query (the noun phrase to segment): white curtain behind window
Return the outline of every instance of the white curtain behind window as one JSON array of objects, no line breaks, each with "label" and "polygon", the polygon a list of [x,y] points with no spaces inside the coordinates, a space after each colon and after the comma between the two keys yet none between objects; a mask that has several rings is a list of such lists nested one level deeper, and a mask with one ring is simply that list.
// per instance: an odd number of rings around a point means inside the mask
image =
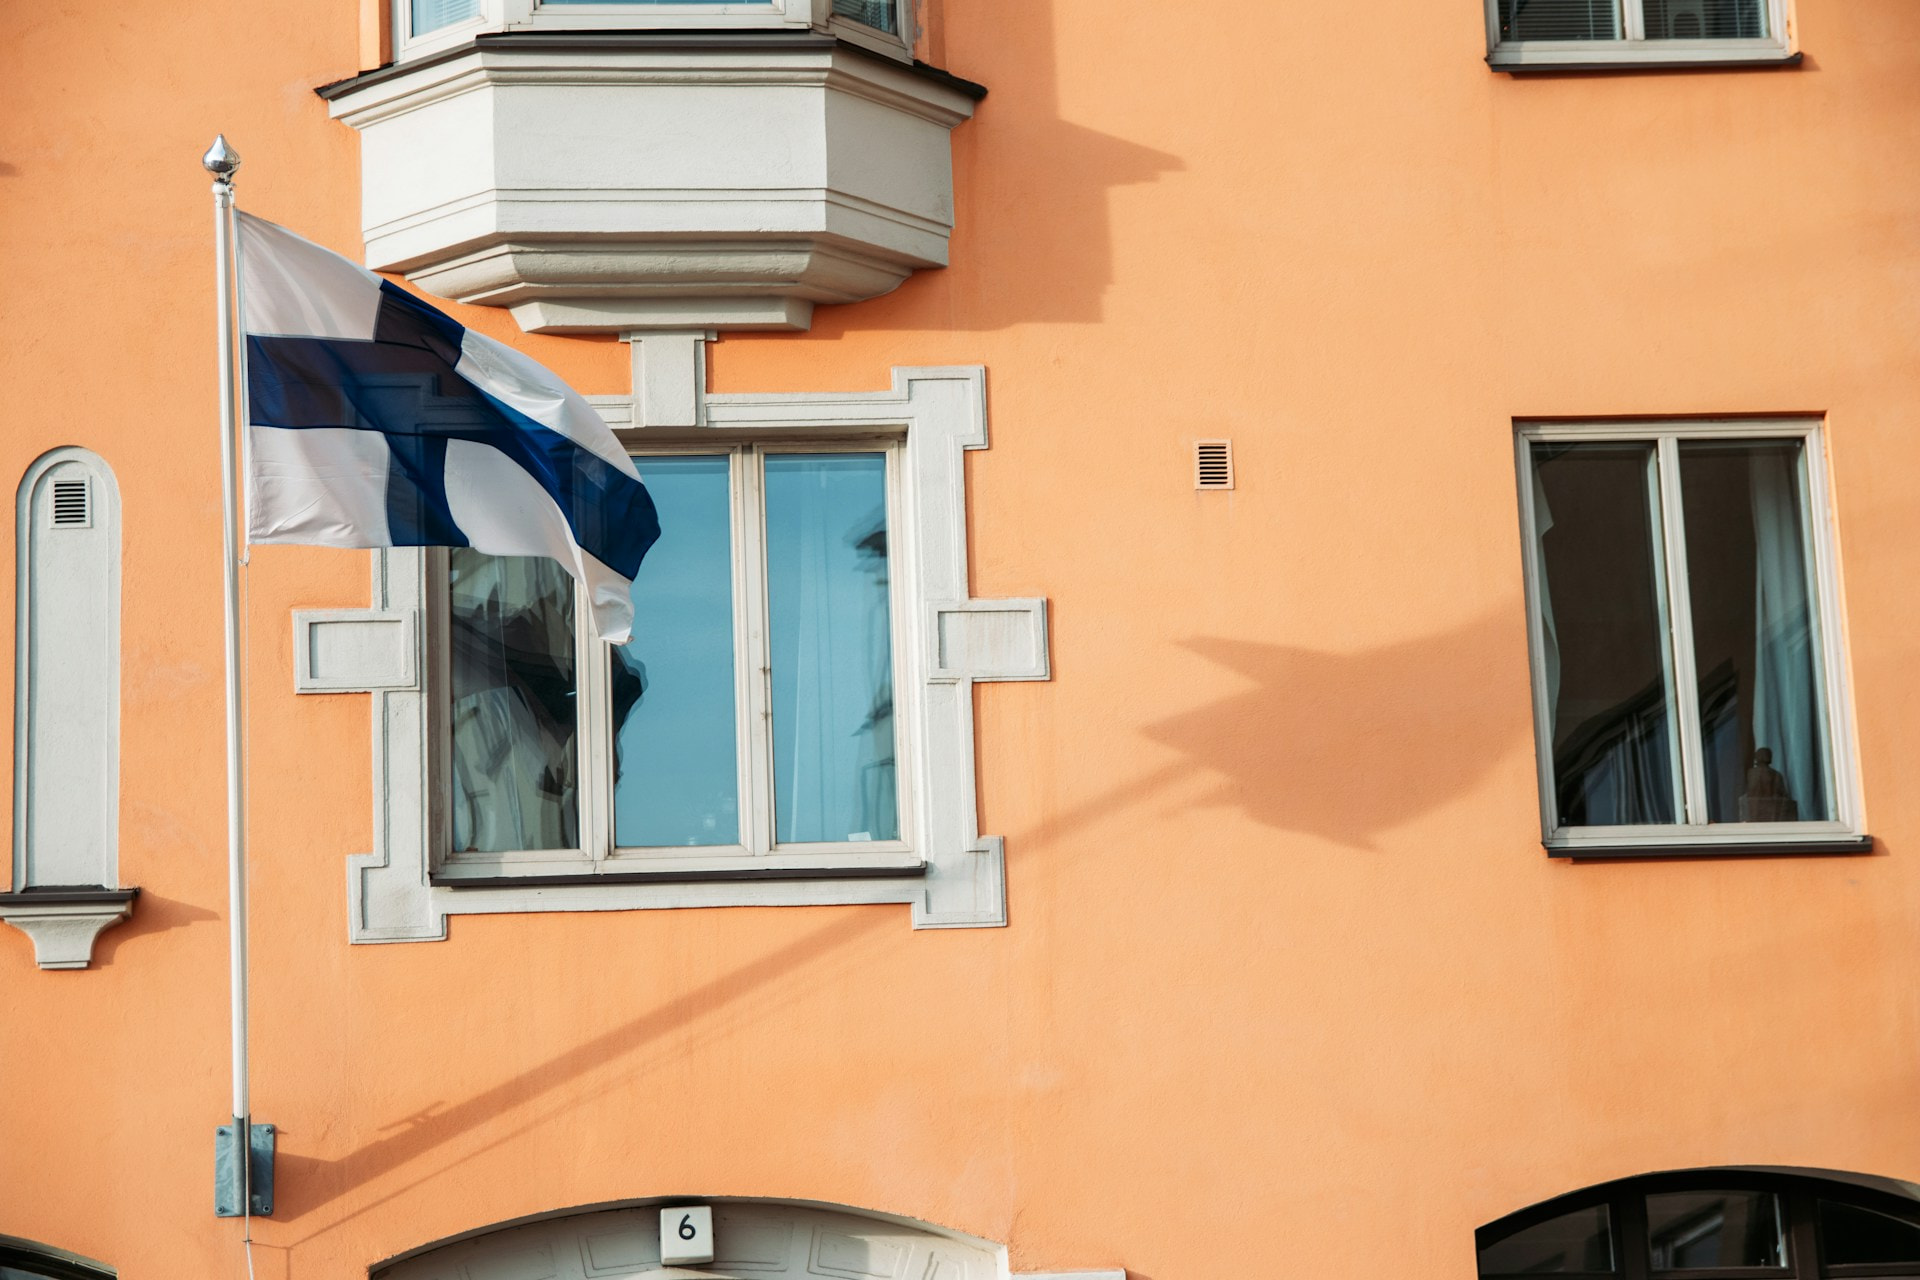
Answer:
[{"label": "white curtain behind window", "polygon": [[1826,816],[1826,787],[1815,681],[1817,666],[1813,645],[1812,609],[1797,491],[1798,456],[1787,449],[1755,449],[1749,461],[1756,564],[1755,583],[1756,652],[1752,718],[1755,750],[1770,749],[1773,769],[1780,773],[1802,820]]}]

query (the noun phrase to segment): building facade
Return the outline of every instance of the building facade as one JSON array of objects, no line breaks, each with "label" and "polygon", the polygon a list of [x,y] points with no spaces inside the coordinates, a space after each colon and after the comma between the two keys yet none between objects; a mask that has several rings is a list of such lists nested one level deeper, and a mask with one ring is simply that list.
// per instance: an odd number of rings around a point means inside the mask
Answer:
[{"label": "building facade", "polygon": [[[286,0],[24,7],[0,53],[0,216],[16,249],[0,308],[1,470],[15,478],[12,878],[0,928],[0,1275],[540,1280],[653,1274],[891,1280],[1048,1276],[1920,1275],[1920,857],[1911,598],[1920,534],[1905,482],[1920,466],[1920,12],[1895,0],[1467,0],[1165,12],[1065,0]],[[223,131],[240,153],[239,206],[349,256],[561,374],[633,452],[666,531],[635,584],[636,641],[611,654],[552,565],[465,550],[253,547],[243,572],[253,1117],[275,1131],[270,1214],[216,1218],[212,1158],[229,1091],[219,451],[212,224],[202,150]],[[673,1261],[680,1222],[713,1252]]]}]

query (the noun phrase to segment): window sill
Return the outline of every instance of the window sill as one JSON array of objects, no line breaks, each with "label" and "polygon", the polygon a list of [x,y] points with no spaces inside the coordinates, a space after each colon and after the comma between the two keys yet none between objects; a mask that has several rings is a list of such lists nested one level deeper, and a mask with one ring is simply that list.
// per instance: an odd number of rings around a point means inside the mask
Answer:
[{"label": "window sill", "polygon": [[1869,835],[1858,836],[1719,840],[1684,839],[1570,843],[1550,840],[1542,842],[1549,856],[1577,861],[1779,857],[1868,855],[1874,852],[1874,839]]},{"label": "window sill", "polygon": [[504,875],[493,869],[442,867],[429,876],[431,886],[464,890],[621,884],[690,883],[914,877],[926,875],[927,861],[910,852],[869,855],[835,855],[830,858],[782,856],[748,857],[706,857],[647,859],[628,858],[611,860],[603,871],[534,871]]},{"label": "window sill", "polygon": [[1661,71],[1742,70],[1790,69],[1800,66],[1804,56],[1796,51],[1775,50],[1759,51],[1742,50],[1714,53],[1698,50],[1651,52],[1636,49],[1597,56],[1591,52],[1564,52],[1497,51],[1487,56],[1488,66],[1494,71],[1510,74],[1629,73]]}]

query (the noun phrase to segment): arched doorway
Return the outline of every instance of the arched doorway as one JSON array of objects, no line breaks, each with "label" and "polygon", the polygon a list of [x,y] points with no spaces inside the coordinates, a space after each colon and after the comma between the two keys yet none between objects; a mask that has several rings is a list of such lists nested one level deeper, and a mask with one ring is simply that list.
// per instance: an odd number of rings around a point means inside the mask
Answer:
[{"label": "arched doorway", "polygon": [[372,1280],[465,1280],[481,1274],[488,1280],[618,1280],[662,1270],[659,1235],[662,1206],[703,1203],[713,1208],[714,1261],[700,1266],[669,1268],[675,1276],[736,1277],[740,1280],[994,1280],[1004,1274],[1003,1252],[998,1246],[921,1223],[844,1207],[792,1201],[674,1198],[603,1209],[572,1212],[483,1230],[415,1250],[373,1268]]}]

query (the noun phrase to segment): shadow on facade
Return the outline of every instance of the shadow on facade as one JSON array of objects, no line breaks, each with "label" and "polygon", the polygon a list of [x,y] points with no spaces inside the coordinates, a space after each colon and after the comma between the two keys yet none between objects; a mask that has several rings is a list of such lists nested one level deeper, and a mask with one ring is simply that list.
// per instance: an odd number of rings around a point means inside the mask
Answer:
[{"label": "shadow on facade", "polygon": [[[1519,609],[1494,610],[1456,628],[1399,643],[1347,653],[1206,637],[1184,641],[1183,647],[1250,680],[1252,687],[1148,726],[1147,737],[1180,752],[1192,770],[1217,781],[1193,805],[1234,807],[1263,825],[1331,840],[1354,849],[1375,849],[1379,834],[1431,812],[1479,784],[1529,727],[1525,704],[1488,694],[1489,656],[1514,652]],[[1499,684],[1524,690],[1517,677]]]},{"label": "shadow on facade", "polygon": [[918,271],[885,299],[817,309],[812,329],[815,338],[831,338],[880,326],[931,326],[973,331],[996,330],[1027,322],[1096,322],[1102,318],[1102,297],[1113,279],[1111,188],[1155,182],[1164,174],[1186,168],[1180,157],[1061,119],[1052,4],[1043,2],[997,6],[991,19],[968,32],[970,38],[994,41],[990,59],[947,39],[940,0],[931,0],[923,7],[930,25],[929,61],[964,78],[985,65],[993,68],[988,96],[951,136],[956,219],[948,257],[961,271]]}]

